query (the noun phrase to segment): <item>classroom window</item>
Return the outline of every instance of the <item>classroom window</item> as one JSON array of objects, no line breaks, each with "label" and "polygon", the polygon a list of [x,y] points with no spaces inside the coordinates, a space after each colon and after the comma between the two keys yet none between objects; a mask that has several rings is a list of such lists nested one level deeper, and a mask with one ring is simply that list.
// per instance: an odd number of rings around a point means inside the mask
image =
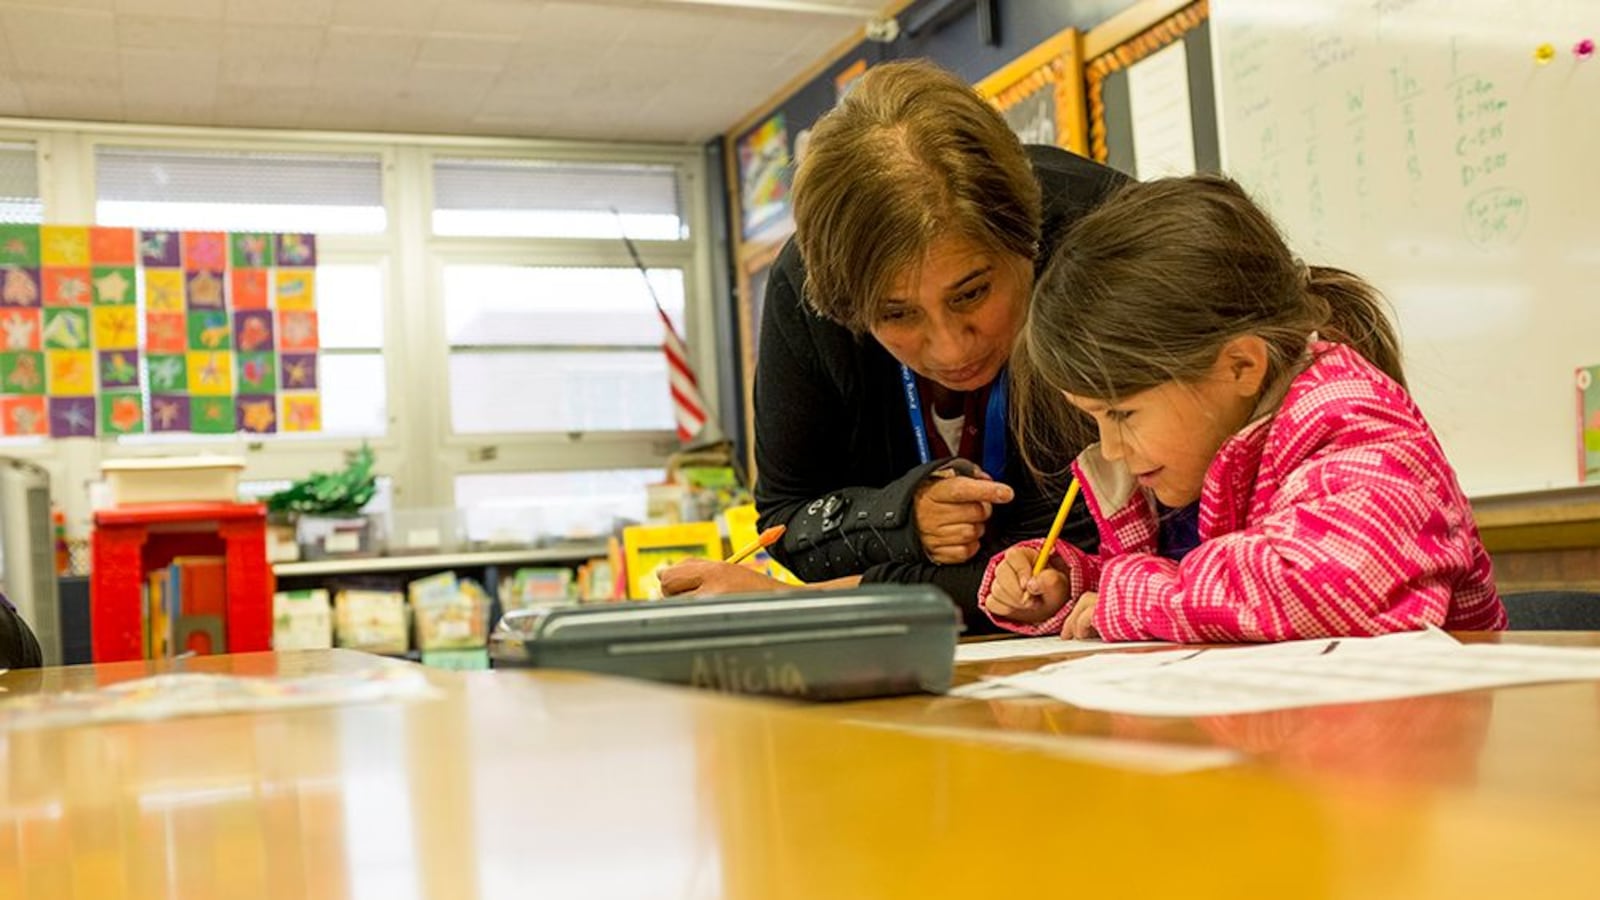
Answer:
[{"label": "classroom window", "polygon": [[382,267],[374,264],[326,264],[318,266],[319,338],[322,348],[320,375],[323,407],[323,428],[320,437],[384,436],[388,430],[387,375],[384,358],[384,283]]},{"label": "classroom window", "polygon": [[433,229],[438,235],[498,237],[604,238],[626,236],[634,239],[678,241],[689,237],[677,165],[654,164],[549,162],[511,159],[439,157],[433,163],[434,208]]},{"label": "classroom window", "polygon": [[665,480],[663,469],[627,469],[467,474],[454,478],[456,506],[463,511],[469,540],[474,542],[503,543],[550,537],[581,538],[609,534],[616,520],[643,521],[646,509],[647,486]]},{"label": "classroom window", "polygon": [[388,225],[382,190],[382,160],[378,154],[298,153],[101,146],[95,150],[97,196],[96,221],[102,225],[201,230],[301,231],[322,234],[369,234],[385,232]]},{"label": "classroom window", "polygon": [[457,433],[624,431],[668,430],[674,426],[662,344],[663,328],[651,292],[682,334],[685,296],[681,269],[651,269],[648,283],[637,269],[549,267],[506,265],[445,265],[443,274],[447,338],[450,344],[449,389],[453,429]]},{"label": "classroom window", "polygon": [[0,222],[19,223],[38,223],[43,221],[43,209],[39,188],[36,146],[30,142],[0,142]]},{"label": "classroom window", "polygon": [[[280,432],[271,439],[289,441],[347,437],[380,437],[388,432],[388,388],[384,353],[384,273],[380,264],[323,263],[317,269],[318,329],[321,348],[317,378],[322,400],[322,429],[318,432],[296,433]],[[232,436],[207,437],[184,433],[156,433],[119,437],[118,442],[135,444],[232,441]],[[149,379],[144,380],[145,401],[148,405]]]}]

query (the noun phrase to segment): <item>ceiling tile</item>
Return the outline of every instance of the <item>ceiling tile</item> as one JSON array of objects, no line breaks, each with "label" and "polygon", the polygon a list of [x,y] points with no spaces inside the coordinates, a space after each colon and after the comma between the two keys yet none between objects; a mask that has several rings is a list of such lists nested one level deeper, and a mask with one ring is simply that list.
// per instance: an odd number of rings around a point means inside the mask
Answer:
[{"label": "ceiling tile", "polygon": [[313,25],[325,25],[330,23],[333,9],[326,0],[227,0],[225,17],[229,23],[248,24]]},{"label": "ceiling tile", "polygon": [[593,46],[610,46],[626,28],[625,12],[613,7],[570,0],[551,0],[539,8],[534,19],[523,35],[525,42],[536,45]]},{"label": "ceiling tile", "polygon": [[9,5],[19,6],[42,7],[53,9],[72,9],[113,11],[115,7],[115,0],[6,0]]},{"label": "ceiling tile", "polygon": [[463,116],[472,114],[496,79],[496,73],[478,69],[423,65],[419,65],[413,68],[410,78],[404,90],[397,98],[425,104],[442,101],[458,108]]},{"label": "ceiling tile", "polygon": [[325,29],[312,26],[259,25],[255,26],[229,26],[224,37],[223,50],[225,55],[253,55],[308,60],[314,60],[321,51]]},{"label": "ceiling tile", "polygon": [[271,112],[278,121],[297,119],[307,104],[308,92],[296,88],[277,86],[265,87],[257,86],[249,87],[227,84],[218,87],[216,105],[219,117],[233,122],[246,121],[240,117],[246,113],[252,115]]},{"label": "ceiling tile", "polygon": [[120,53],[121,81],[124,95],[151,101],[163,96],[175,105],[183,103],[202,103],[208,105],[214,100],[218,82],[216,75],[221,60],[213,53],[185,51],[125,50]]},{"label": "ceiling tile", "polygon": [[[857,26],[852,20],[640,0],[0,0],[0,110],[39,116],[106,118],[120,110],[134,121],[475,133],[697,141],[738,121]],[[878,0],[850,0],[870,9]]]},{"label": "ceiling tile", "polygon": [[619,35],[621,43],[644,46],[671,47],[686,52],[693,52],[695,48],[704,46],[725,30],[737,27],[742,17],[727,8],[687,6],[658,6],[660,7],[618,10]]},{"label": "ceiling tile", "polygon": [[221,63],[221,81],[223,85],[251,88],[270,86],[274,88],[310,88],[314,82],[316,67],[314,63],[304,59],[266,54],[230,54],[223,57]]},{"label": "ceiling tile", "polygon": [[322,107],[311,106],[306,108],[300,117],[300,127],[312,129],[345,130],[380,130],[383,124],[383,118],[380,109],[371,105],[357,104],[342,104],[334,106]]},{"label": "ceiling tile", "polygon": [[28,111],[24,94],[21,86],[16,79],[12,78],[0,79],[0,115],[26,115]]},{"label": "ceiling tile", "polygon": [[57,118],[116,121],[122,118],[120,94],[114,83],[90,81],[77,78],[50,79],[26,77],[18,80],[24,96],[29,115]]},{"label": "ceiling tile", "polygon": [[33,45],[24,44],[14,48],[14,59],[18,74],[71,77],[116,82],[120,77],[120,66],[117,52],[109,49],[75,49],[63,44]]},{"label": "ceiling tile", "polygon": [[333,101],[344,100],[347,94],[358,93],[365,89],[384,88],[392,92],[403,88],[410,76],[412,64],[409,60],[381,62],[375,60],[341,59],[325,54],[316,64],[315,81],[318,93]]},{"label": "ceiling tile", "polygon": [[504,65],[518,45],[515,37],[485,37],[455,34],[435,34],[429,36],[422,44],[418,60],[423,63],[487,68],[497,70]]},{"label": "ceiling tile", "polygon": [[7,6],[0,6],[0,29],[15,51],[31,45],[60,45],[64,47],[110,49],[115,48],[116,40],[113,13],[106,11],[36,7]]},{"label": "ceiling tile", "polygon": [[136,98],[125,98],[123,104],[124,115],[128,121],[151,124],[190,126],[217,126],[216,111],[212,105],[186,104],[175,104],[167,100],[149,101]]},{"label": "ceiling tile", "polygon": [[332,0],[331,21],[335,26],[348,26],[368,28],[385,28],[420,34],[429,30],[443,0]]},{"label": "ceiling tile", "polygon": [[384,30],[345,26],[333,26],[325,33],[321,52],[323,61],[351,62],[376,60],[384,63],[402,61],[408,64],[417,58],[422,42],[422,35],[396,30]]},{"label": "ceiling tile", "polygon": [[543,6],[529,0],[450,0],[438,6],[432,25],[433,33],[468,34],[517,37],[544,18]]},{"label": "ceiling tile", "polygon": [[224,39],[224,27],[221,21],[211,21],[164,16],[133,15],[119,15],[116,20],[116,34],[118,45],[124,48],[180,51],[203,48],[219,49]]},{"label": "ceiling tile", "polygon": [[164,16],[202,20],[222,20],[226,7],[226,0],[115,0],[115,8],[118,14],[134,14]]}]

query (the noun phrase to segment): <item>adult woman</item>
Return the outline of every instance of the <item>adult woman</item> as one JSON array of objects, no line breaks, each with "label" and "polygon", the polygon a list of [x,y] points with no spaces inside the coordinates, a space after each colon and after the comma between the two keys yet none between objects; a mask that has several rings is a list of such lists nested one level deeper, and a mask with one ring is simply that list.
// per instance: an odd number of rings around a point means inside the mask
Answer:
[{"label": "adult woman", "polygon": [[[990,628],[974,601],[985,561],[1012,536],[1039,536],[1048,528],[1058,500],[1029,477],[1010,432],[1005,364],[1025,316],[1036,265],[1049,257],[1056,237],[1123,182],[1116,172],[1055,148],[1023,147],[998,113],[958,78],[924,61],[875,66],[815,128],[792,192],[796,233],[777,261],[766,292],[755,386],[757,493],[762,528],[782,523],[789,529],[772,554],[804,580],[831,586],[880,581],[933,583],[960,604],[970,628]],[[771,588],[772,582],[738,567],[693,560],[662,572],[667,593],[715,593]],[[1085,517],[1069,523],[1067,539],[1095,540]]]}]

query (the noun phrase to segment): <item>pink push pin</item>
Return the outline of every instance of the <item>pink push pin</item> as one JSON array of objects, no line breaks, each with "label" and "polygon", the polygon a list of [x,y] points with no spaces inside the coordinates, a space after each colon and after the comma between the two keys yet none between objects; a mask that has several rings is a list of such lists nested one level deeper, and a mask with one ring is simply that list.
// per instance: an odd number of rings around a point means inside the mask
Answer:
[{"label": "pink push pin", "polygon": [[1593,57],[1595,53],[1596,45],[1594,40],[1589,38],[1584,38],[1575,44],[1572,51],[1576,59],[1582,61],[1586,61]]}]

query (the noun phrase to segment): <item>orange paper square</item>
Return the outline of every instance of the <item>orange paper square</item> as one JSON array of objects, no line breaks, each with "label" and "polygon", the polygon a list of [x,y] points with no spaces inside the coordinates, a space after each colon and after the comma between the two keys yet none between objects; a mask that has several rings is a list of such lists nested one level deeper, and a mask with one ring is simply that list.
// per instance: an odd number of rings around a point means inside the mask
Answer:
[{"label": "orange paper square", "polygon": [[89,250],[92,263],[96,265],[135,265],[135,236],[132,228],[96,227],[89,228]]}]

